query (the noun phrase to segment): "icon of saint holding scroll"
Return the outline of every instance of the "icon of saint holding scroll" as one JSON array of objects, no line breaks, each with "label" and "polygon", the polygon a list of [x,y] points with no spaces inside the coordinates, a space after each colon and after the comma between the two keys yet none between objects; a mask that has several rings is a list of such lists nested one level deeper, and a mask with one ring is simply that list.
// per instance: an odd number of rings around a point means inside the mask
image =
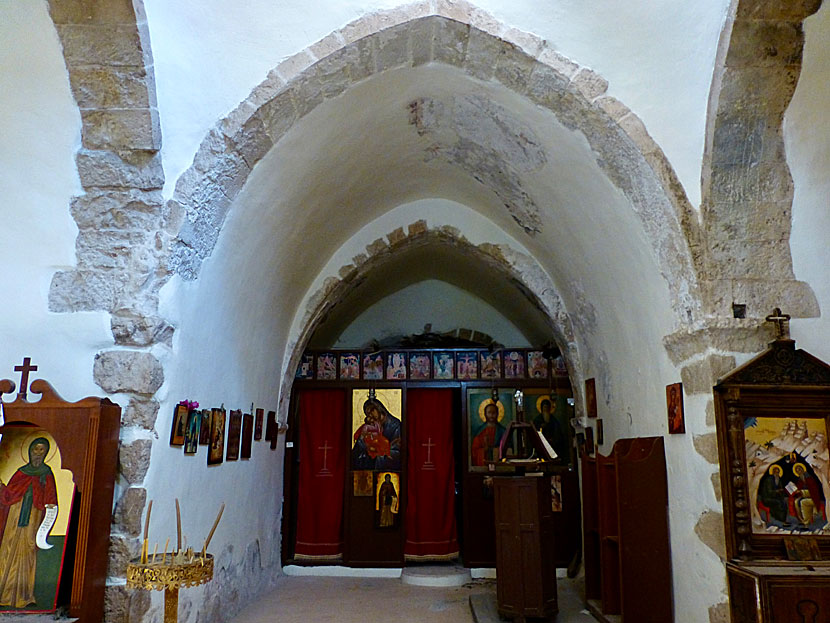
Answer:
[{"label": "icon of saint holding scroll", "polygon": [[54,474],[45,461],[51,444],[45,437],[38,437],[31,442],[28,449],[29,462],[18,469],[5,485],[0,482],[0,606],[23,608],[36,602],[34,591],[37,548],[49,548],[43,537],[39,538],[38,531],[45,516],[50,516],[53,523],[57,512],[57,492]]}]

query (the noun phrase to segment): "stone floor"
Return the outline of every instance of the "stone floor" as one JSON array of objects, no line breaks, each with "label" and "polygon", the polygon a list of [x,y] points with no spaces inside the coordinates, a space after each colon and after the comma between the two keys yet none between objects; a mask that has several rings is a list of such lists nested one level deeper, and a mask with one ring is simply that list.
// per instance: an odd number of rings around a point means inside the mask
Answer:
[{"label": "stone floor", "polygon": [[[477,623],[496,623],[495,606],[495,580],[475,580],[460,587],[437,588],[407,585],[397,578],[303,577],[283,576],[274,591],[260,599],[233,619],[231,623],[307,623],[312,622],[363,623],[374,620],[382,620],[386,623],[422,622],[439,623],[474,623],[470,604],[470,596],[483,595],[477,598]],[[577,580],[558,579],[560,611],[555,623],[597,623],[585,610],[578,593]],[[490,613],[487,607],[488,597],[493,607]]]}]

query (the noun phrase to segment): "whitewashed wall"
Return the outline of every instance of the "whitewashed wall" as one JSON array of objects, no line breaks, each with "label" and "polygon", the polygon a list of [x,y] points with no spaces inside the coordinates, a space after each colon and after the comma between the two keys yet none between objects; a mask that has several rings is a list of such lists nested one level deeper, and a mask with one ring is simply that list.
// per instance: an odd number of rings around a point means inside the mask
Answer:
[{"label": "whitewashed wall", "polygon": [[112,342],[108,313],[53,314],[48,311],[47,296],[54,271],[74,265],[77,228],[69,212],[70,197],[82,191],[73,157],[80,143],[80,114],[72,96],[60,43],[44,0],[0,2],[0,184],[0,294],[0,378],[11,378],[19,385],[19,374],[12,371],[28,355],[39,368],[29,379],[45,378],[69,401],[101,392],[92,379],[93,354]]}]

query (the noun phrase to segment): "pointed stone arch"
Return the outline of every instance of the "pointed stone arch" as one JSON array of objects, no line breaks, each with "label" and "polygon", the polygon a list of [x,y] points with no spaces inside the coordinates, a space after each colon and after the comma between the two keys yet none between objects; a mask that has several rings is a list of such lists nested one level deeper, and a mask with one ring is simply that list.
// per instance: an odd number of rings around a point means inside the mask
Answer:
[{"label": "pointed stone arch", "polygon": [[548,318],[551,332],[566,362],[569,373],[574,381],[574,393],[578,396],[581,365],[572,321],[556,288],[549,276],[533,258],[504,244],[473,244],[459,231],[452,227],[438,227],[430,229],[425,221],[417,221],[408,225],[405,234],[403,227],[396,228],[387,234],[386,239],[374,243],[361,263],[344,265],[338,270],[339,277],[328,277],[319,289],[307,298],[300,323],[301,331],[286,346],[282,377],[280,385],[280,417],[286,417],[295,372],[307,343],[324,317],[348,295],[371,272],[391,260],[394,254],[419,246],[433,244],[450,246],[471,257],[485,270],[494,271],[513,285],[517,293],[542,312]]},{"label": "pointed stone arch", "polygon": [[696,217],[670,165],[639,119],[619,101],[606,95],[607,83],[599,75],[564,58],[535,36],[504,28],[480,10],[463,3],[447,5],[445,13],[436,15],[427,4],[422,3],[364,17],[336,32],[283,62],[232,112],[209,132],[189,169],[178,180],[169,211],[183,220],[169,258],[168,270],[187,279],[197,278],[202,261],[211,254],[229,210],[254,166],[301,119],[321,103],[337,97],[351,87],[383,71],[432,63],[454,66],[476,81],[495,81],[538,106],[551,110],[565,127],[583,134],[607,178],[626,196],[636,214],[672,296],[678,327],[696,322],[701,313],[693,249],[699,245]]}]

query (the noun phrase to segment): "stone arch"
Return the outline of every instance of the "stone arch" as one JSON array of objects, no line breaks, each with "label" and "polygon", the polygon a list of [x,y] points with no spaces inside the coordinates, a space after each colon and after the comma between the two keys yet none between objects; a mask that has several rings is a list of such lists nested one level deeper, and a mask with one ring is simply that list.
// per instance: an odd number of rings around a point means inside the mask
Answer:
[{"label": "stone arch", "polygon": [[428,3],[419,3],[396,10],[365,16],[283,62],[229,115],[220,121],[207,135],[188,170],[178,180],[169,211],[183,220],[169,258],[168,270],[187,279],[196,279],[202,261],[210,255],[231,205],[255,165],[300,119],[324,101],[337,97],[353,85],[386,70],[432,63],[455,66],[477,81],[495,81],[537,105],[552,111],[567,128],[581,132],[595,153],[599,166],[629,201],[637,215],[673,298],[677,326],[689,325],[700,319],[700,305],[693,248],[698,244],[697,220],[669,163],[640,120],[619,101],[606,95],[607,83],[599,75],[564,58],[533,35],[503,28],[487,14],[466,3],[440,4],[434,11]]},{"label": "stone arch", "polygon": [[[572,321],[552,280],[533,258],[504,244],[472,244],[455,228],[446,226],[430,229],[423,220],[409,224],[405,233],[402,226],[395,229],[366,250],[370,253],[361,264],[346,264],[339,269],[339,277],[329,277],[318,290],[308,297],[302,315],[300,334],[286,345],[282,377],[280,385],[280,418],[286,417],[295,371],[308,341],[327,313],[338,304],[372,271],[391,259],[394,254],[416,246],[435,244],[451,246],[472,257],[484,267],[502,276],[515,287],[518,293],[545,314],[549,321],[552,334],[564,357],[571,377],[575,381],[581,380],[581,367]],[[574,382],[574,394],[579,398],[579,382]]]},{"label": "stone arch", "polygon": [[792,217],[793,186],[784,150],[782,122],[799,78],[804,39],[801,22],[820,8],[821,0],[792,3],[773,3],[762,0],[734,0],[722,34],[710,96],[702,177],[703,197],[702,207],[704,296],[707,313],[715,317],[729,318],[733,315],[732,304],[745,305],[746,318],[763,318],[776,306],[797,317],[814,317],[820,314],[817,300],[809,285],[794,278],[789,242]]}]

